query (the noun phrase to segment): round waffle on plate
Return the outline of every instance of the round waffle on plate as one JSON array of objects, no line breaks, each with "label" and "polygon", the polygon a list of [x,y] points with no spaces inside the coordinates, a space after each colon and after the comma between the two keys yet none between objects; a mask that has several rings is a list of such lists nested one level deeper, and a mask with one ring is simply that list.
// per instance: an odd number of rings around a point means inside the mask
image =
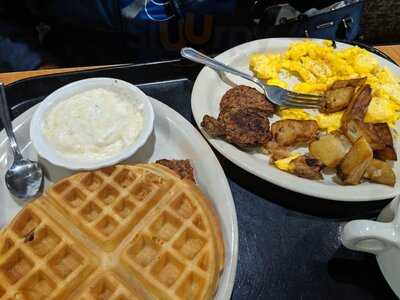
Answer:
[{"label": "round waffle on plate", "polygon": [[0,298],[29,300],[44,299],[77,299],[81,300],[98,299],[124,300],[133,299],[210,299],[214,295],[224,262],[224,249],[219,223],[209,202],[196,185],[188,180],[182,180],[168,168],[157,164],[143,164],[132,166],[121,165],[91,172],[83,172],[64,179],[49,189],[45,195],[27,205],[1,233],[0,242]]}]

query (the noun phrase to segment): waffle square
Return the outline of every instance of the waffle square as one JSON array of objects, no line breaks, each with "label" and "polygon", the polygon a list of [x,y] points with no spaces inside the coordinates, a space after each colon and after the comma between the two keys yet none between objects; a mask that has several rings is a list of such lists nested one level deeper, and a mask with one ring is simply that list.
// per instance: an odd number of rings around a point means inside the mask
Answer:
[{"label": "waffle square", "polygon": [[218,221],[208,200],[192,182],[180,179],[172,170],[157,164],[143,164],[134,166],[120,165],[91,172],[81,172],[65,179],[48,189],[44,196],[28,204],[0,234],[0,299],[21,299],[25,300],[48,299],[77,299],[82,300],[107,299],[114,300],[137,299],[211,299],[215,292],[224,261],[223,243]]}]

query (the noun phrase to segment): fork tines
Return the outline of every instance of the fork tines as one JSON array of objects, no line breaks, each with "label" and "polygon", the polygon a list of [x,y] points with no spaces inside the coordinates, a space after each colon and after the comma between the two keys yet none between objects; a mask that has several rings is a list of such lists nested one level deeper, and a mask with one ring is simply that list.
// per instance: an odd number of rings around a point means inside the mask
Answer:
[{"label": "fork tines", "polygon": [[307,108],[319,108],[321,104],[321,96],[315,95],[305,94],[288,91],[285,95],[284,100],[285,104],[289,106],[295,106]]}]

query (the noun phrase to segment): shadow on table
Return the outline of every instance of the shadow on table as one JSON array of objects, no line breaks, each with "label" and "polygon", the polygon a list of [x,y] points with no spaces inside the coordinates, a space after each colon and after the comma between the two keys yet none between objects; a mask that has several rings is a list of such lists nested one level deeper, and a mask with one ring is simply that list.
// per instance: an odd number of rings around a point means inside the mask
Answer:
[{"label": "shadow on table", "polygon": [[355,254],[356,253],[341,246],[330,260],[327,266],[329,275],[337,282],[343,284],[354,285],[359,287],[364,290],[365,289],[376,299],[398,299],[384,278],[380,270],[374,255],[370,254],[366,254],[361,256]]}]

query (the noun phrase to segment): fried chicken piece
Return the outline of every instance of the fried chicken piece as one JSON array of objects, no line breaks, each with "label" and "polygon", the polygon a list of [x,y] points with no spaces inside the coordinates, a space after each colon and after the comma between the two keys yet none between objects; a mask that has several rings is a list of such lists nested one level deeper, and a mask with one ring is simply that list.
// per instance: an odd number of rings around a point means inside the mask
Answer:
[{"label": "fried chicken piece", "polygon": [[368,108],[370,102],[372,98],[372,90],[370,85],[364,85],[358,89],[358,91],[354,95],[346,109],[342,117],[342,124],[345,124],[349,120],[354,119],[363,121]]},{"label": "fried chicken piece", "polygon": [[221,112],[218,118],[219,123],[224,127],[225,135],[225,140],[240,147],[249,147],[262,145],[272,138],[269,129],[269,122],[267,114],[265,111],[260,109],[247,107],[248,108],[236,108]]},{"label": "fried chicken piece", "polygon": [[318,133],[319,129],[317,122],[313,120],[297,120],[287,119],[285,120],[280,120],[276,122],[271,125],[271,130],[272,136],[278,145],[283,146],[292,146],[304,142],[309,142],[316,138]]},{"label": "fried chicken piece", "polygon": [[315,180],[319,180],[323,179],[321,172],[324,166],[323,165],[318,159],[312,158],[306,155],[301,155],[292,161],[292,162],[294,166],[294,174],[297,176],[309,179]]},{"label": "fried chicken piece", "polygon": [[204,115],[201,125],[208,134],[213,137],[221,137],[225,136],[225,130],[222,124],[216,119],[208,115]]},{"label": "fried chicken piece", "polygon": [[257,108],[264,111],[268,116],[272,115],[275,109],[273,104],[267,100],[264,94],[261,93],[255,89],[244,85],[239,85],[227,91],[222,98],[220,104],[220,108],[221,112],[226,110],[244,108]]},{"label": "fried chicken piece", "polygon": [[191,165],[189,160],[176,160],[160,159],[162,160],[157,160],[156,163],[160,164],[172,170],[179,175],[179,177],[183,179],[187,179],[192,181],[195,182],[194,175],[194,171]]}]

